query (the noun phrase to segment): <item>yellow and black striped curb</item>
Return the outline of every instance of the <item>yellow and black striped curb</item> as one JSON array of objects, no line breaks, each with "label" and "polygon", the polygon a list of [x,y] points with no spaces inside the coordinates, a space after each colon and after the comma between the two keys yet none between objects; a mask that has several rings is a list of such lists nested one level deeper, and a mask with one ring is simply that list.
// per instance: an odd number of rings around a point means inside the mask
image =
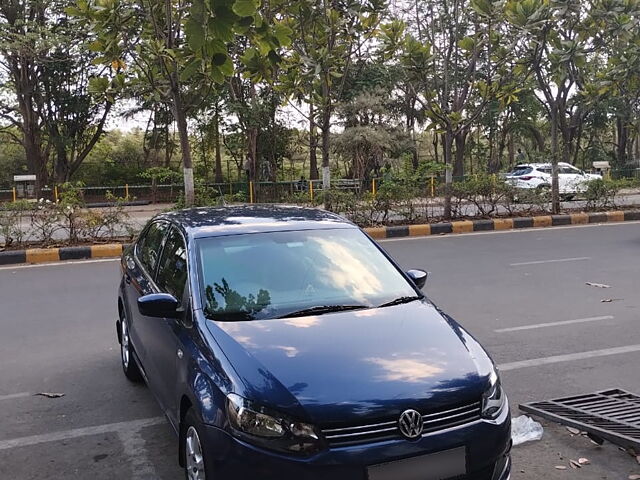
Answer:
[{"label": "yellow and black striped curb", "polygon": [[518,229],[591,224],[633,221],[640,221],[640,210],[620,211],[593,213],[576,213],[560,215],[474,220],[430,224],[364,228],[365,232],[375,239],[388,239],[448,234],[511,230]]},{"label": "yellow and black striped curb", "polygon": [[40,248],[0,252],[0,265],[28,263],[32,264],[70,260],[90,259],[119,257],[127,244],[99,244],[97,245],[71,247],[49,248]]},{"label": "yellow and black striped curb", "polygon": [[[632,211],[619,211],[596,213],[579,213],[562,215],[474,220],[418,225],[365,228],[364,230],[374,239],[387,239],[461,233],[483,232],[542,227],[577,225],[633,221],[640,221],[640,210]],[[119,257],[128,244],[99,244],[88,246],[49,248],[41,248],[0,252],[0,265],[20,264],[27,263],[31,264],[72,260]]]}]

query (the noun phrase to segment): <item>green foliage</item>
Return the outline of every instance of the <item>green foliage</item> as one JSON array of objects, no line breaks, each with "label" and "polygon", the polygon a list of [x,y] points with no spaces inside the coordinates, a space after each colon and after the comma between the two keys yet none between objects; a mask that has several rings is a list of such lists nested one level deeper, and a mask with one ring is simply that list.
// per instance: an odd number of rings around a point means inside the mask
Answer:
[{"label": "green foliage", "polygon": [[3,239],[5,247],[20,246],[24,241],[27,233],[24,229],[23,224],[34,207],[29,202],[23,201],[17,201],[19,202],[0,204],[0,235]]},{"label": "green foliage", "polygon": [[633,184],[628,180],[624,179],[618,180],[597,179],[589,182],[584,197],[586,201],[586,210],[597,210],[612,209],[617,207],[617,200],[621,190],[628,187]]},{"label": "green foliage", "polygon": [[511,201],[516,196],[516,192],[514,188],[494,175],[475,175],[463,181],[455,183],[451,186],[453,196],[463,201],[467,201],[474,205],[480,216],[490,216],[496,213],[499,205],[504,204],[507,200]]},{"label": "green foliage", "polygon": [[[195,207],[218,206],[223,205],[226,200],[220,189],[208,186],[201,181],[198,180],[195,185],[195,200],[192,206]],[[185,203],[184,194],[181,193],[175,204],[175,209],[184,209],[190,206]]]}]

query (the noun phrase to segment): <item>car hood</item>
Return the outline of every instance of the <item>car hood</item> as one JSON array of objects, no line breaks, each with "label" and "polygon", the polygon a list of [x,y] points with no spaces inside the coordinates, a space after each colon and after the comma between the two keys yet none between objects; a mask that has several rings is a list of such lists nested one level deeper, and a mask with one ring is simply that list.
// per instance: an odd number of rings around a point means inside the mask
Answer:
[{"label": "car hood", "polygon": [[237,392],[255,401],[277,408],[285,408],[316,423],[343,422],[354,417],[365,419],[399,415],[404,409],[411,408],[423,411],[479,401],[488,384],[488,377],[494,365],[479,344],[455,322],[427,301],[415,301],[408,304],[389,307],[295,318],[241,322],[207,322],[208,327],[246,387],[245,392]]}]

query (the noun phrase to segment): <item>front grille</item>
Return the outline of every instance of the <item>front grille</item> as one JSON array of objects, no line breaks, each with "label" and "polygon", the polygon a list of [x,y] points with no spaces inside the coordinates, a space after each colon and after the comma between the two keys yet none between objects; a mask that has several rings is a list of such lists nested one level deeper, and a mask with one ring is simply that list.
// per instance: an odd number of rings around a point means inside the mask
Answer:
[{"label": "front grille", "polygon": [[[403,438],[398,427],[398,419],[362,425],[333,428],[323,428],[322,432],[330,447],[340,447]],[[481,405],[479,401],[454,408],[423,414],[423,435],[467,424],[479,420],[481,416]]]}]

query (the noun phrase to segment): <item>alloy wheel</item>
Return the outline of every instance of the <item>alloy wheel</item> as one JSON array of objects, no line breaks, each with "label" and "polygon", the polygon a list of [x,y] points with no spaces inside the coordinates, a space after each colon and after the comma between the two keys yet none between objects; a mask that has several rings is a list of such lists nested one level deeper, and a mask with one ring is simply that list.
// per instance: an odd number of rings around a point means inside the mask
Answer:
[{"label": "alloy wheel", "polygon": [[190,426],[186,434],[185,440],[186,466],[187,476],[189,480],[206,480],[204,461],[200,440],[196,429],[192,426]]},{"label": "alloy wheel", "polygon": [[129,368],[130,356],[130,345],[128,327],[126,317],[123,316],[121,320],[121,352],[122,362],[125,369]]}]

